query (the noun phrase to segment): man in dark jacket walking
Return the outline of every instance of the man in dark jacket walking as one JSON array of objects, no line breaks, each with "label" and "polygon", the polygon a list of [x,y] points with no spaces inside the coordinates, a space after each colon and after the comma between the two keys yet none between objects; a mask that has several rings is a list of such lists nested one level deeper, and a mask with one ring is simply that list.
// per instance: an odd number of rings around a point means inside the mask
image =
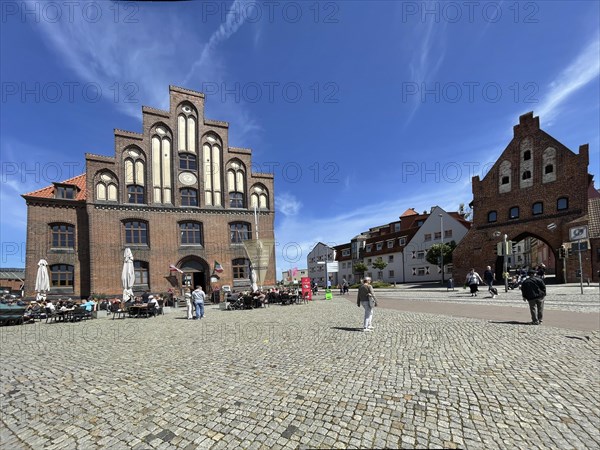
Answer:
[{"label": "man in dark jacket walking", "polygon": [[531,324],[536,325],[541,325],[543,317],[544,298],[546,295],[546,286],[543,280],[535,276],[535,271],[531,270],[528,273],[529,276],[522,282],[521,289],[523,299],[529,302],[531,316],[532,320]]}]

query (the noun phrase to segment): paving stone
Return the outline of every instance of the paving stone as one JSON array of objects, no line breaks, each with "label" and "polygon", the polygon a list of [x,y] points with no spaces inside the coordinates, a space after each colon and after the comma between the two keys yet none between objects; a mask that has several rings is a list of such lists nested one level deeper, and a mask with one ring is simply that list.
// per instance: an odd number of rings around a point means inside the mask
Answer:
[{"label": "paving stone", "polygon": [[[147,448],[393,448],[397,447],[502,448],[570,447],[593,448],[600,446],[600,399],[596,387],[600,346],[569,337],[581,333],[545,327],[523,327],[477,320],[377,309],[375,319],[376,330],[368,335],[347,330],[360,325],[361,315],[353,302],[337,296],[333,301],[242,311],[223,311],[208,305],[206,322],[190,323],[173,314],[150,319],[124,319],[118,325],[107,319],[75,324],[40,324],[20,326],[27,334],[14,332],[16,327],[0,327],[0,361],[12,361],[3,367],[0,391],[3,425],[0,434],[4,447],[15,448]],[[574,310],[579,308],[576,300],[562,299]],[[31,383],[32,374],[44,382]]]}]

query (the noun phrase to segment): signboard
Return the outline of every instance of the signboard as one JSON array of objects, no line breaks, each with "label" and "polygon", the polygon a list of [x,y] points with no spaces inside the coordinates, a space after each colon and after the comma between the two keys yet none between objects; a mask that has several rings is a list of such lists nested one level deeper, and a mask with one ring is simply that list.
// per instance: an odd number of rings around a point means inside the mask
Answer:
[{"label": "signboard", "polygon": [[337,262],[328,262],[326,266],[327,266],[327,272],[330,273],[337,273],[339,270],[339,263]]},{"label": "signboard", "polygon": [[577,226],[579,227],[574,227],[569,229],[569,234],[571,242],[572,241],[580,240],[589,238],[588,237],[588,230],[587,226]]},{"label": "signboard", "polygon": [[308,300],[312,300],[312,292],[311,281],[310,277],[302,277],[301,280],[301,290],[302,296],[308,298]]}]

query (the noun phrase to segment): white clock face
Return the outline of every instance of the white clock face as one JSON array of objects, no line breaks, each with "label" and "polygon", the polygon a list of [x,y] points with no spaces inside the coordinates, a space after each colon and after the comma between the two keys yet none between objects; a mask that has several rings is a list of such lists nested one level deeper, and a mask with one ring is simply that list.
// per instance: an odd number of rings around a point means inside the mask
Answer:
[{"label": "white clock face", "polygon": [[186,185],[192,185],[196,183],[197,182],[197,178],[196,177],[193,173],[189,172],[181,172],[179,176],[179,180],[181,184]]}]

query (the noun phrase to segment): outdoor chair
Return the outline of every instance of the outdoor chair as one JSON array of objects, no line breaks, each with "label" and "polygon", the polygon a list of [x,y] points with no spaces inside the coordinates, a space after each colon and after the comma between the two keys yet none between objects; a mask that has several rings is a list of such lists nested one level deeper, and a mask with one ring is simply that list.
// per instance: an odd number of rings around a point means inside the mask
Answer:
[{"label": "outdoor chair", "polygon": [[53,320],[56,322],[60,317],[59,313],[58,315],[55,309],[54,310],[48,307],[45,308],[46,312],[46,323]]},{"label": "outdoor chair", "polygon": [[127,310],[125,309],[121,309],[119,303],[113,303],[110,307],[110,312],[112,313],[112,317],[114,321],[115,317],[125,319],[127,314]]}]

